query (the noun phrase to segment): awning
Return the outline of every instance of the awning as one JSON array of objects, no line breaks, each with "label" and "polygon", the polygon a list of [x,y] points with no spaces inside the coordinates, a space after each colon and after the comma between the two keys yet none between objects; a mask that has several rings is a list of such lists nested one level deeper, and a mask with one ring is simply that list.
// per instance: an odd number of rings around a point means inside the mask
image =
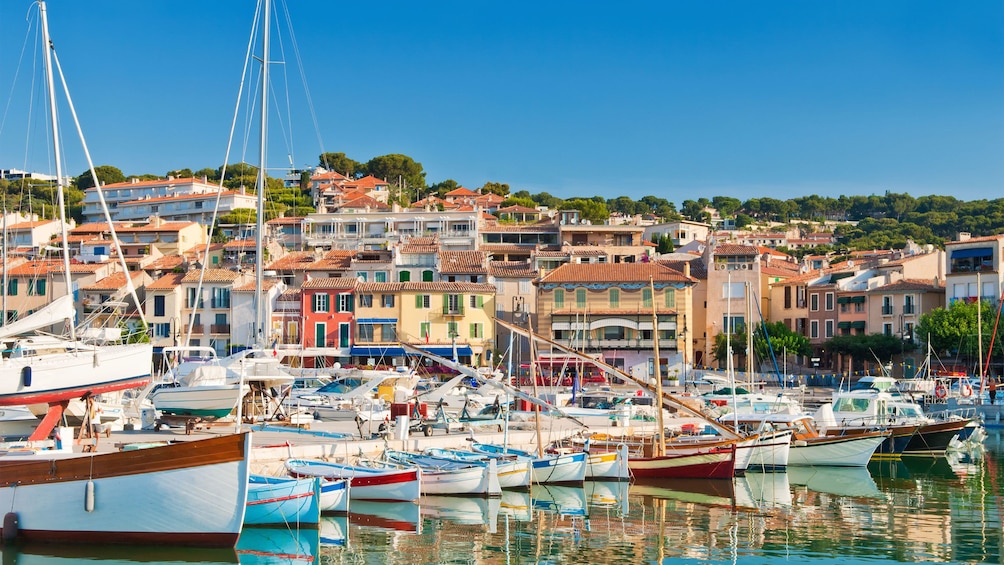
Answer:
[{"label": "awning", "polygon": [[951,259],[965,258],[993,256],[993,252],[992,248],[987,247],[983,248],[973,248],[954,250],[951,253]]},{"label": "awning", "polygon": [[854,296],[850,298],[850,302],[855,303],[863,303],[867,300],[865,296]]},{"label": "awning", "polygon": [[846,304],[851,302],[850,297],[843,296],[837,298],[837,303],[840,304]]},{"label": "awning", "polygon": [[[441,357],[452,358],[453,354],[453,346],[425,346],[419,345],[420,348],[428,352]],[[456,351],[458,356],[465,356],[469,357],[473,355],[471,347],[466,345],[456,345]]]},{"label": "awning", "polygon": [[360,318],[355,321],[359,324],[389,324],[391,323],[396,324],[398,320],[394,318]]},{"label": "awning", "polygon": [[838,328],[843,329],[850,329],[851,327],[851,322],[847,321],[841,321],[843,322],[838,322]]},{"label": "awning", "polygon": [[405,356],[405,351],[402,347],[394,346],[373,347],[361,346],[352,346],[349,354],[354,357],[401,357]]},{"label": "awning", "polygon": [[867,326],[865,321],[855,321],[851,323],[851,328],[856,329],[863,329]]}]

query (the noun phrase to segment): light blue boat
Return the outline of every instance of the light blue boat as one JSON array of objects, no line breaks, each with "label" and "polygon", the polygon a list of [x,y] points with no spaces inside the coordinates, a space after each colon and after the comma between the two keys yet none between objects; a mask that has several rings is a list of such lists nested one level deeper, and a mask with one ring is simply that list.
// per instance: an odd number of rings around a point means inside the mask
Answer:
[{"label": "light blue boat", "polygon": [[581,484],[585,479],[587,464],[587,453],[581,452],[562,454],[546,454],[540,458],[536,454],[499,445],[474,442],[471,447],[474,451],[494,455],[514,455],[522,459],[532,461],[532,481],[536,484],[552,484],[575,483]]},{"label": "light blue boat", "polygon": [[319,479],[315,478],[298,479],[251,475],[249,479],[249,487],[244,522],[244,526],[285,526],[296,525],[316,527],[320,520],[320,497],[321,491]]}]

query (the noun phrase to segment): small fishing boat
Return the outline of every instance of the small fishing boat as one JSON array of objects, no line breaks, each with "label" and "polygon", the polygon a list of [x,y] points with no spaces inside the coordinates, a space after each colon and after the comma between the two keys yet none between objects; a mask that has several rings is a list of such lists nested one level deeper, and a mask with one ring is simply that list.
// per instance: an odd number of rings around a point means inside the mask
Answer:
[{"label": "small fishing boat", "polygon": [[318,524],[320,517],[320,490],[319,479],[315,477],[299,479],[295,478],[273,477],[258,475],[250,475],[247,505],[243,525],[284,525],[297,524],[301,525]]},{"label": "small fishing boat", "polygon": [[654,478],[661,479],[676,478],[731,479],[734,475],[735,446],[724,448],[716,448],[693,453],[671,453],[663,456],[639,457],[629,457],[628,464],[632,474],[638,478]]},{"label": "small fishing boat", "polygon": [[494,444],[473,442],[471,446],[474,451],[487,454],[498,455],[515,455],[521,459],[531,461],[532,467],[532,481],[537,484],[548,483],[580,483],[585,480],[587,463],[587,454],[583,452],[560,454],[546,454],[539,456],[529,452]]},{"label": "small fishing boat", "polygon": [[348,511],[350,495],[349,494],[349,479],[320,479],[320,508],[321,512],[344,513]]},{"label": "small fishing boat", "polygon": [[500,487],[504,489],[510,489],[529,488],[532,477],[530,460],[521,459],[514,455],[494,455],[458,449],[438,448],[427,448],[423,454],[435,457],[454,460],[472,464],[487,466],[489,459],[495,459],[498,479]]},{"label": "small fishing boat", "polygon": [[288,473],[295,477],[319,477],[330,480],[339,479],[349,479],[349,500],[367,500],[397,502],[410,502],[418,499],[421,493],[420,488],[422,480],[420,468],[414,467],[399,469],[385,468],[363,465],[349,465],[317,460],[289,459],[285,464]]},{"label": "small fishing boat", "polygon": [[500,497],[501,491],[498,479],[496,461],[489,457],[487,464],[467,462],[396,450],[385,450],[383,457],[385,461],[405,467],[416,466],[422,470],[421,493],[425,495],[463,495],[489,497]]}]

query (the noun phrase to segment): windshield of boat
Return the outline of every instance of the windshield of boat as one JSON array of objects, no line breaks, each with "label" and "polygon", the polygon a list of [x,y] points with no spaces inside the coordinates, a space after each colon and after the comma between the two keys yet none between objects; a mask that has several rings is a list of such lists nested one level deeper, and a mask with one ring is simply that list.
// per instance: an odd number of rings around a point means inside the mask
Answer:
[{"label": "windshield of boat", "polygon": [[329,383],[317,389],[316,393],[329,394],[342,394],[354,389],[362,385],[363,381],[362,379],[352,378],[346,378],[341,380]]},{"label": "windshield of boat", "polygon": [[857,412],[864,413],[869,411],[871,400],[867,398],[853,397],[846,397],[842,398],[838,398],[833,405],[833,412]]}]

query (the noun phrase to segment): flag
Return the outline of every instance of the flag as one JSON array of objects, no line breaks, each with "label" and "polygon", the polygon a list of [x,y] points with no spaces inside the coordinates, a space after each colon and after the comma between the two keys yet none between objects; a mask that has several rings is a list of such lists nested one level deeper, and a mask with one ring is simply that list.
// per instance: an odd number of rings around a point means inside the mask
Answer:
[{"label": "flag", "polygon": [[426,344],[429,344],[430,341],[429,328],[427,327],[426,326],[425,339]]}]

